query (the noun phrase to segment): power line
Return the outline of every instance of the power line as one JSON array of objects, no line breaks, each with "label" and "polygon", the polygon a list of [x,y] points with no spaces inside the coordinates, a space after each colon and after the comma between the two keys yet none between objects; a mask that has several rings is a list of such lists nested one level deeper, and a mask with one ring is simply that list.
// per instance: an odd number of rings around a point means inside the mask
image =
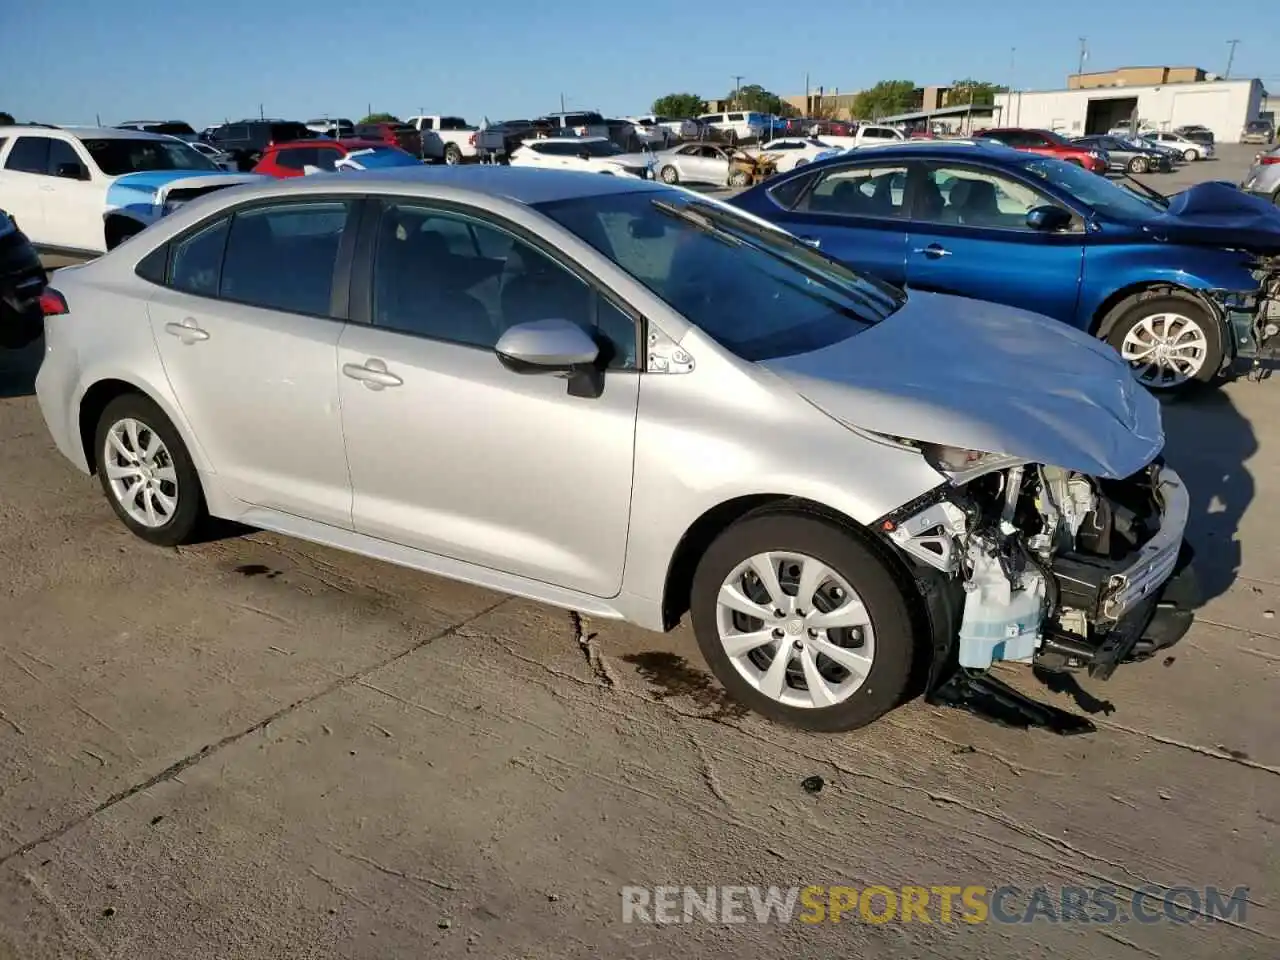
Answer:
[{"label": "power line", "polygon": [[1224,79],[1229,79],[1234,59],[1236,47],[1240,41],[1237,39],[1227,40],[1230,50],[1226,68],[1224,75]]}]

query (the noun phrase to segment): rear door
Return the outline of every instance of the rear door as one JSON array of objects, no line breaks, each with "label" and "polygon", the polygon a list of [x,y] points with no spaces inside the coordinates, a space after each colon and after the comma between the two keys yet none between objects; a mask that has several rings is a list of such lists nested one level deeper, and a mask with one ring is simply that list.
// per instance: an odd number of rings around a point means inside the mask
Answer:
[{"label": "rear door", "polygon": [[0,173],[0,203],[10,214],[34,245],[49,245],[53,243],[47,232],[44,201],[49,187],[47,175],[50,137],[37,135],[24,135],[16,138],[9,144]]},{"label": "rear door", "polygon": [[226,492],[246,503],[349,529],[351,494],[341,430],[337,381],[337,346],[346,310],[348,268],[358,203],[349,198],[308,198],[246,205],[172,242],[166,281],[149,302],[150,320],[165,370],[178,401]]},{"label": "rear door", "polygon": [[781,215],[770,217],[782,226],[831,256],[892,283],[902,285],[906,278],[907,210],[907,163],[865,160],[826,168],[814,174],[803,189],[771,194],[785,209]]},{"label": "rear door", "polygon": [[1075,214],[1069,229],[1052,234],[1028,228],[1025,215],[1033,208],[1046,205],[1062,206],[1028,182],[997,168],[976,164],[922,164],[914,171],[913,208],[908,230],[906,281],[913,288],[983,299],[1022,308],[1068,322],[1074,319],[1083,268],[1085,223]]}]

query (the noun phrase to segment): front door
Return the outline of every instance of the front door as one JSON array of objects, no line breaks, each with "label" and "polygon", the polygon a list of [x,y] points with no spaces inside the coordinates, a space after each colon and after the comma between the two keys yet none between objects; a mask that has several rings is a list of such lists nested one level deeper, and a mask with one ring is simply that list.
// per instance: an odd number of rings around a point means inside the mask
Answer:
[{"label": "front door", "polygon": [[907,165],[901,162],[863,162],[827,168],[816,175],[817,181],[805,190],[785,213],[771,216],[778,224],[833,257],[888,282],[900,285],[905,282],[907,191]]},{"label": "front door", "polygon": [[1068,229],[1048,233],[1030,228],[1026,221],[1029,210],[1046,205],[1062,206],[1030,184],[996,168],[962,164],[933,164],[920,167],[908,240],[907,282],[913,288],[983,299],[1028,310],[1073,323],[1083,267],[1085,223],[1075,214]]},{"label": "front door", "polygon": [[357,205],[349,200],[315,199],[252,207],[220,219],[173,246],[166,285],[150,299],[149,310],[154,336],[172,389],[223,489],[248,503],[350,530],[351,495],[338,404],[337,345],[343,323],[330,317],[335,267]]},{"label": "front door", "polygon": [[[387,203],[379,221],[371,282],[370,324],[348,324],[339,347],[342,422],[354,494],[353,517],[356,531],[446,557],[602,597],[612,596],[620,589],[628,528],[639,383],[633,322],[589,285],[548,256],[489,221],[407,200]],[[501,333],[512,324],[554,317],[578,322],[610,346],[613,357],[600,398],[569,396],[566,380],[556,376],[516,373],[504,367],[492,349]]]},{"label": "front door", "polygon": [[44,193],[44,210],[45,230],[49,244],[71,250],[92,251],[106,251],[104,215],[108,183],[96,166],[69,141],[53,139],[50,143],[48,170],[51,189]]},{"label": "front door", "polygon": [[693,145],[687,148],[681,163],[682,168],[688,171],[686,179],[693,182],[724,186],[728,181],[730,166],[728,156],[718,147],[711,145]]}]

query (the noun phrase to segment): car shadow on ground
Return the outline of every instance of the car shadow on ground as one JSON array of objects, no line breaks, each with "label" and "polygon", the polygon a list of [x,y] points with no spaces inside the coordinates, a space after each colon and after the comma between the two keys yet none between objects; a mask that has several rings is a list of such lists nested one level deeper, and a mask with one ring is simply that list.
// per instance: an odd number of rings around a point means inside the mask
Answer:
[{"label": "car shadow on ground", "polygon": [[43,336],[35,342],[21,349],[0,349],[0,399],[26,397],[34,394],[35,377],[40,365],[44,348]]},{"label": "car shadow on ground", "polygon": [[1196,552],[1196,573],[1206,602],[1224,594],[1235,582],[1242,560],[1239,530],[1243,516],[1255,494],[1255,483],[1244,463],[1259,449],[1252,425],[1237,409],[1225,389],[1210,389],[1176,402],[1167,402],[1162,406],[1166,438],[1165,461],[1184,478],[1192,501],[1187,534]]}]

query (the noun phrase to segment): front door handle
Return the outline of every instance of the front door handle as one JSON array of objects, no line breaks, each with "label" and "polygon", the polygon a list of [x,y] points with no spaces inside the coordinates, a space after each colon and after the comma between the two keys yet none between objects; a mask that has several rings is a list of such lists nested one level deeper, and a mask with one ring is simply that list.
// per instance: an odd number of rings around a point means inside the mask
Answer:
[{"label": "front door handle", "polygon": [[815,248],[820,248],[821,244],[821,239],[816,237],[806,236],[799,236],[798,239],[805,244]]},{"label": "front door handle", "polygon": [[363,364],[349,363],[343,365],[342,371],[345,376],[363,383],[368,388],[372,390],[380,390],[386,387],[398,386],[403,384],[402,378],[390,372],[384,361],[372,357]]},{"label": "front door handle", "polygon": [[926,247],[913,249],[913,253],[918,254],[923,254],[931,259],[935,259],[946,256],[951,256],[953,252],[936,243],[932,243]]},{"label": "front door handle", "polygon": [[187,317],[181,323],[175,322],[166,323],[165,328],[166,332],[179,338],[183,343],[188,345],[209,339],[209,334],[198,326],[196,319]]}]

